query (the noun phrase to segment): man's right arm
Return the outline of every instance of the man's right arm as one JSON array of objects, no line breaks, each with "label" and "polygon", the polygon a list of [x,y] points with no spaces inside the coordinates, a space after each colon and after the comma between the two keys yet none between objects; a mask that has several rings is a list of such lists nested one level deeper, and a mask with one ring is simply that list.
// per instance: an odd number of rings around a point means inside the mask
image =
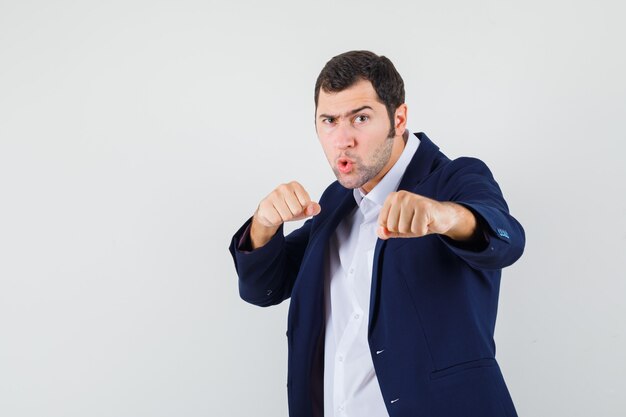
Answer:
[{"label": "man's right arm", "polygon": [[239,278],[239,288],[241,297],[246,301],[259,306],[267,306],[279,303],[290,296],[308,240],[311,223],[310,219],[300,228],[285,237],[282,225],[287,221],[293,221],[316,215],[320,212],[319,204],[310,200],[309,195],[297,181],[279,186],[261,201],[253,217],[246,222],[234,236],[229,249],[233,257]]}]

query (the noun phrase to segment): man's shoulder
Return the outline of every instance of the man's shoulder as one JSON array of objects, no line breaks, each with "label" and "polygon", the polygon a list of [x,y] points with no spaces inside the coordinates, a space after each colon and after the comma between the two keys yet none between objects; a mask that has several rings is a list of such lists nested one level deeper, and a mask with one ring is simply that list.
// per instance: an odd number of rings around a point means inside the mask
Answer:
[{"label": "man's shoulder", "polygon": [[491,176],[491,172],[485,162],[478,158],[467,156],[462,156],[449,161],[442,166],[442,176],[446,178],[462,176],[470,174],[478,174]]},{"label": "man's shoulder", "polygon": [[[470,156],[462,156],[454,158],[448,156],[433,142],[422,132],[414,133],[420,140],[420,146],[425,149],[421,150],[427,155],[420,161],[415,157],[413,162],[417,163],[422,162],[427,162],[429,167],[426,174],[431,177],[432,175],[445,177],[453,175],[461,171],[488,171],[487,165],[481,160],[476,157]],[[420,152],[419,147],[417,153]]]},{"label": "man's shoulder", "polygon": [[446,191],[451,188],[466,187],[476,185],[493,179],[492,173],[483,161],[475,157],[463,156],[452,159],[440,151],[437,151],[428,162],[428,168],[422,168],[423,172],[422,177],[413,173],[421,168],[413,167],[413,171],[409,175],[401,188],[436,199],[445,199],[449,198]]}]

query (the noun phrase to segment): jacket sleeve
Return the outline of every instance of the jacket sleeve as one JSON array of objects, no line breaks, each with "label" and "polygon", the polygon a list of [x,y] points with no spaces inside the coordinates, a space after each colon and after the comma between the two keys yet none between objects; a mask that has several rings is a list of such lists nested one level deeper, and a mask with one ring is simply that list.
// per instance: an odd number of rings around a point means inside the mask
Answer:
[{"label": "jacket sleeve", "polygon": [[239,292],[242,299],[252,304],[264,307],[280,303],[291,296],[291,291],[298,273],[301,261],[308,243],[311,224],[311,219],[307,220],[303,226],[284,237],[282,225],[271,240],[263,246],[254,250],[247,251],[244,244],[249,238],[249,227],[253,218],[249,218],[233,237],[229,249],[234,261],[239,280]]},{"label": "jacket sleeve", "polygon": [[520,223],[509,214],[509,210],[499,187],[488,167],[480,160],[473,158],[460,158],[453,161],[445,168],[445,172],[440,179],[438,200],[443,201],[451,201],[466,207],[476,216],[478,225],[482,229],[487,243],[479,248],[471,248],[444,236],[440,236],[446,245],[473,268],[487,270],[500,269],[512,264],[522,255],[525,244],[525,233]]}]

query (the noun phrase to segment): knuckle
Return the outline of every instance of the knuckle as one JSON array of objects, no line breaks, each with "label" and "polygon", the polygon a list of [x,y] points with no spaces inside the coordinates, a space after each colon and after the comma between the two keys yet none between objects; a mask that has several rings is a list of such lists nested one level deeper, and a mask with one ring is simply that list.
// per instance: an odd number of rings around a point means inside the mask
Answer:
[{"label": "knuckle", "polygon": [[428,208],[429,204],[428,200],[424,199],[417,199],[415,203],[415,207],[418,209],[424,209]]},{"label": "knuckle", "polygon": [[398,200],[405,201],[407,201],[410,197],[411,195],[412,194],[405,190],[402,190],[398,192]]},{"label": "knuckle", "polygon": [[269,204],[270,204],[268,198],[264,199],[260,202],[260,203],[257,210],[258,212],[262,213],[266,211]]}]

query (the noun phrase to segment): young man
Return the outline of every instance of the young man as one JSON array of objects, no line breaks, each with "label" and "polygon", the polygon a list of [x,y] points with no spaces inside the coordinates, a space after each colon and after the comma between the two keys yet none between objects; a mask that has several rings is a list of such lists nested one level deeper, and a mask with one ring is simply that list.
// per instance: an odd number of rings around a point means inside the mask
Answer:
[{"label": "young man", "polygon": [[[322,147],[337,178],[325,191],[317,204],[296,181],[280,185],[261,201],[255,213],[234,236],[230,248],[239,277],[240,297],[259,306],[273,305],[291,297],[288,321],[288,394],[290,416],[409,416],[466,417],[517,416],[495,357],[494,334],[501,270],[521,257],[525,241],[523,228],[510,214],[498,186],[485,164],[474,158],[448,159],[423,133],[411,134],[406,130],[407,114],[402,79],[388,59],[366,51],[352,51],[332,58],[321,71],[315,87],[316,129]],[[284,222],[308,218],[302,227],[285,237],[282,231]]]}]

